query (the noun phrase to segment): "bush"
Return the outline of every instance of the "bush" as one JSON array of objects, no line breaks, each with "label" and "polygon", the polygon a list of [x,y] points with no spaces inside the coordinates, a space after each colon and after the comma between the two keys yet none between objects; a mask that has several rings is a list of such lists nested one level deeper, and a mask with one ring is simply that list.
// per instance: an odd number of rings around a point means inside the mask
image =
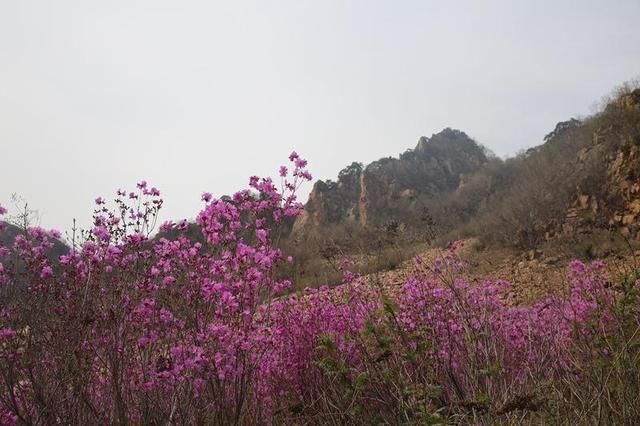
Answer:
[{"label": "bush", "polygon": [[[416,257],[414,271],[401,287],[373,284],[351,271],[348,261],[339,265],[344,284],[334,289],[322,287],[284,296],[291,281],[275,277],[275,267],[289,259],[272,244],[273,233],[283,219],[300,213],[294,193],[301,182],[310,178],[304,161],[293,153],[293,180],[289,180],[286,168],[280,169],[285,193],[279,193],[271,179],[250,178],[251,190],[240,191],[229,200],[217,200],[204,193],[205,206],[196,219],[202,242],[190,242],[186,237],[149,239],[161,202],[158,191],[141,181],[136,192],[119,191],[114,212],[107,209],[104,200],[98,197],[94,226],[80,247],[52,262],[44,253],[57,233],[33,228],[0,253],[4,260],[14,250],[19,265],[0,264],[3,289],[11,288],[18,278],[28,283],[15,300],[0,311],[0,421],[5,424],[440,424],[501,423],[630,424],[640,416],[638,360],[640,356],[640,283],[634,274],[615,286],[605,281],[602,264],[571,263],[569,293],[527,306],[508,306],[502,296],[510,285],[504,281],[472,283],[463,278],[464,263],[456,256],[462,243],[453,243],[442,257],[429,264]],[[162,231],[189,227],[185,221],[164,223]]]}]

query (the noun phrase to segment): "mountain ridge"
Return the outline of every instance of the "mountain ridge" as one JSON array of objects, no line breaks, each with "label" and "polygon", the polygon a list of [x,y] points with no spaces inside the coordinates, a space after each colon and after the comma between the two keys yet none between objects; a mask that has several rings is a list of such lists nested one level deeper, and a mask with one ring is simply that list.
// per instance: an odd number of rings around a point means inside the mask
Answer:
[{"label": "mountain ridge", "polygon": [[616,232],[631,239],[640,239],[640,88],[629,88],[620,91],[598,113],[581,120],[573,118],[560,122],[545,136],[542,144],[531,148],[512,158],[499,159],[461,130],[446,128],[430,137],[420,137],[415,147],[395,157],[383,158],[366,165],[354,162],[339,172],[337,181],[328,180],[315,182],[303,213],[293,224],[291,237],[301,239],[338,240],[345,235],[379,229],[391,223],[403,229],[419,229],[426,218],[433,219],[444,239],[480,237],[489,243],[528,249],[555,238],[573,238],[576,232],[583,234],[599,229]]}]

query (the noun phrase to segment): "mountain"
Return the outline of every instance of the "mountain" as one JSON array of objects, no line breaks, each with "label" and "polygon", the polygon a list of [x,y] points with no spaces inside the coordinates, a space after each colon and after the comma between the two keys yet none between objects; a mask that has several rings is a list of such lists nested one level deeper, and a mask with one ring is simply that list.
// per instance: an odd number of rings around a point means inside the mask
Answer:
[{"label": "mountain", "polygon": [[[9,248],[13,247],[16,236],[17,236],[26,232],[21,228],[8,222],[0,221],[0,246]],[[47,255],[52,259],[57,259],[59,256],[68,252],[70,248],[63,242],[54,238],[53,242],[53,246],[47,251]]]},{"label": "mountain", "polygon": [[372,228],[382,225],[391,220],[409,221],[419,214],[426,200],[455,191],[467,177],[477,172],[488,160],[486,150],[461,131],[448,128],[428,138],[421,136],[416,147],[405,152],[397,158],[384,158],[365,166],[355,162],[340,171],[337,181],[317,181],[311,192],[303,214],[294,222],[293,234],[319,234],[326,226],[344,225],[362,228]]},{"label": "mountain", "polygon": [[458,238],[480,237],[483,243],[525,249],[534,248],[549,241],[569,245],[588,238],[601,231],[640,241],[640,90],[627,87],[618,92],[598,113],[580,120],[574,118],[560,122],[546,135],[542,144],[508,159],[498,159],[462,131],[448,128],[430,137],[421,137],[416,147],[395,158],[384,158],[365,166],[355,162],[339,172],[337,181],[317,181],[311,192],[303,214],[294,222],[291,236],[298,240],[337,241],[348,236],[364,239],[390,224],[408,234],[425,227],[425,218],[436,227],[442,242]]}]

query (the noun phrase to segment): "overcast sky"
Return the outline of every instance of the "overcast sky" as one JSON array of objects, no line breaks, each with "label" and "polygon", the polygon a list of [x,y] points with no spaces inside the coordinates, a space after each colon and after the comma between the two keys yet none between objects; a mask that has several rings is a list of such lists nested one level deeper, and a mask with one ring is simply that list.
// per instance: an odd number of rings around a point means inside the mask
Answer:
[{"label": "overcast sky", "polygon": [[245,187],[249,176],[273,174],[293,148],[309,159],[311,172],[318,178],[330,178],[351,161],[369,162],[384,156],[396,155],[415,145],[421,135],[429,136],[445,127],[459,128],[503,157],[540,142],[558,121],[590,113],[595,103],[615,86],[640,74],[640,1],[369,1],[176,1],[0,0],[0,203],[10,207],[10,193],[19,193],[40,211],[41,225],[67,230],[74,216],[87,225],[96,195],[108,195],[143,178],[160,188],[165,198],[164,218],[193,218],[201,205],[199,197],[204,190],[223,195]]}]

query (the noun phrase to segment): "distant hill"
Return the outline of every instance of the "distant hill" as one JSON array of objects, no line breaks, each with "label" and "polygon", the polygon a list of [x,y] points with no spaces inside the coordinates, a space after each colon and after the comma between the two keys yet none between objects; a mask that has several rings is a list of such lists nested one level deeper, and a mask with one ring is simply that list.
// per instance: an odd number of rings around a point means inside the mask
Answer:
[{"label": "distant hill", "polygon": [[293,234],[317,234],[325,232],[327,226],[344,224],[362,228],[373,228],[392,220],[410,222],[421,213],[427,201],[453,192],[467,179],[483,167],[488,162],[487,151],[462,131],[447,128],[429,138],[421,136],[416,147],[408,150],[396,158],[383,158],[364,167],[361,163],[353,163],[340,171],[337,181],[316,181],[303,214],[296,221],[293,227]]},{"label": "distant hill", "polygon": [[390,224],[408,234],[425,226],[425,216],[435,225],[443,240],[474,236],[489,244],[527,249],[552,240],[575,241],[578,236],[600,230],[616,233],[624,238],[640,241],[640,90],[627,87],[620,90],[601,111],[582,120],[575,119],[559,122],[544,139],[544,143],[506,160],[498,159],[462,131],[448,128],[430,137],[421,137],[416,147],[395,158],[384,158],[365,166],[355,162],[340,171],[337,180],[317,181],[311,192],[303,214],[293,224],[291,236],[300,241],[308,240],[340,242],[340,238],[363,238]]},{"label": "distant hill", "polygon": [[[10,223],[0,221],[3,226],[0,226],[0,245],[9,248],[13,247],[16,236],[24,233],[23,229]],[[57,259],[59,256],[68,252],[69,248],[65,243],[59,240],[53,240],[54,246],[49,251],[48,255],[53,259]]]}]

